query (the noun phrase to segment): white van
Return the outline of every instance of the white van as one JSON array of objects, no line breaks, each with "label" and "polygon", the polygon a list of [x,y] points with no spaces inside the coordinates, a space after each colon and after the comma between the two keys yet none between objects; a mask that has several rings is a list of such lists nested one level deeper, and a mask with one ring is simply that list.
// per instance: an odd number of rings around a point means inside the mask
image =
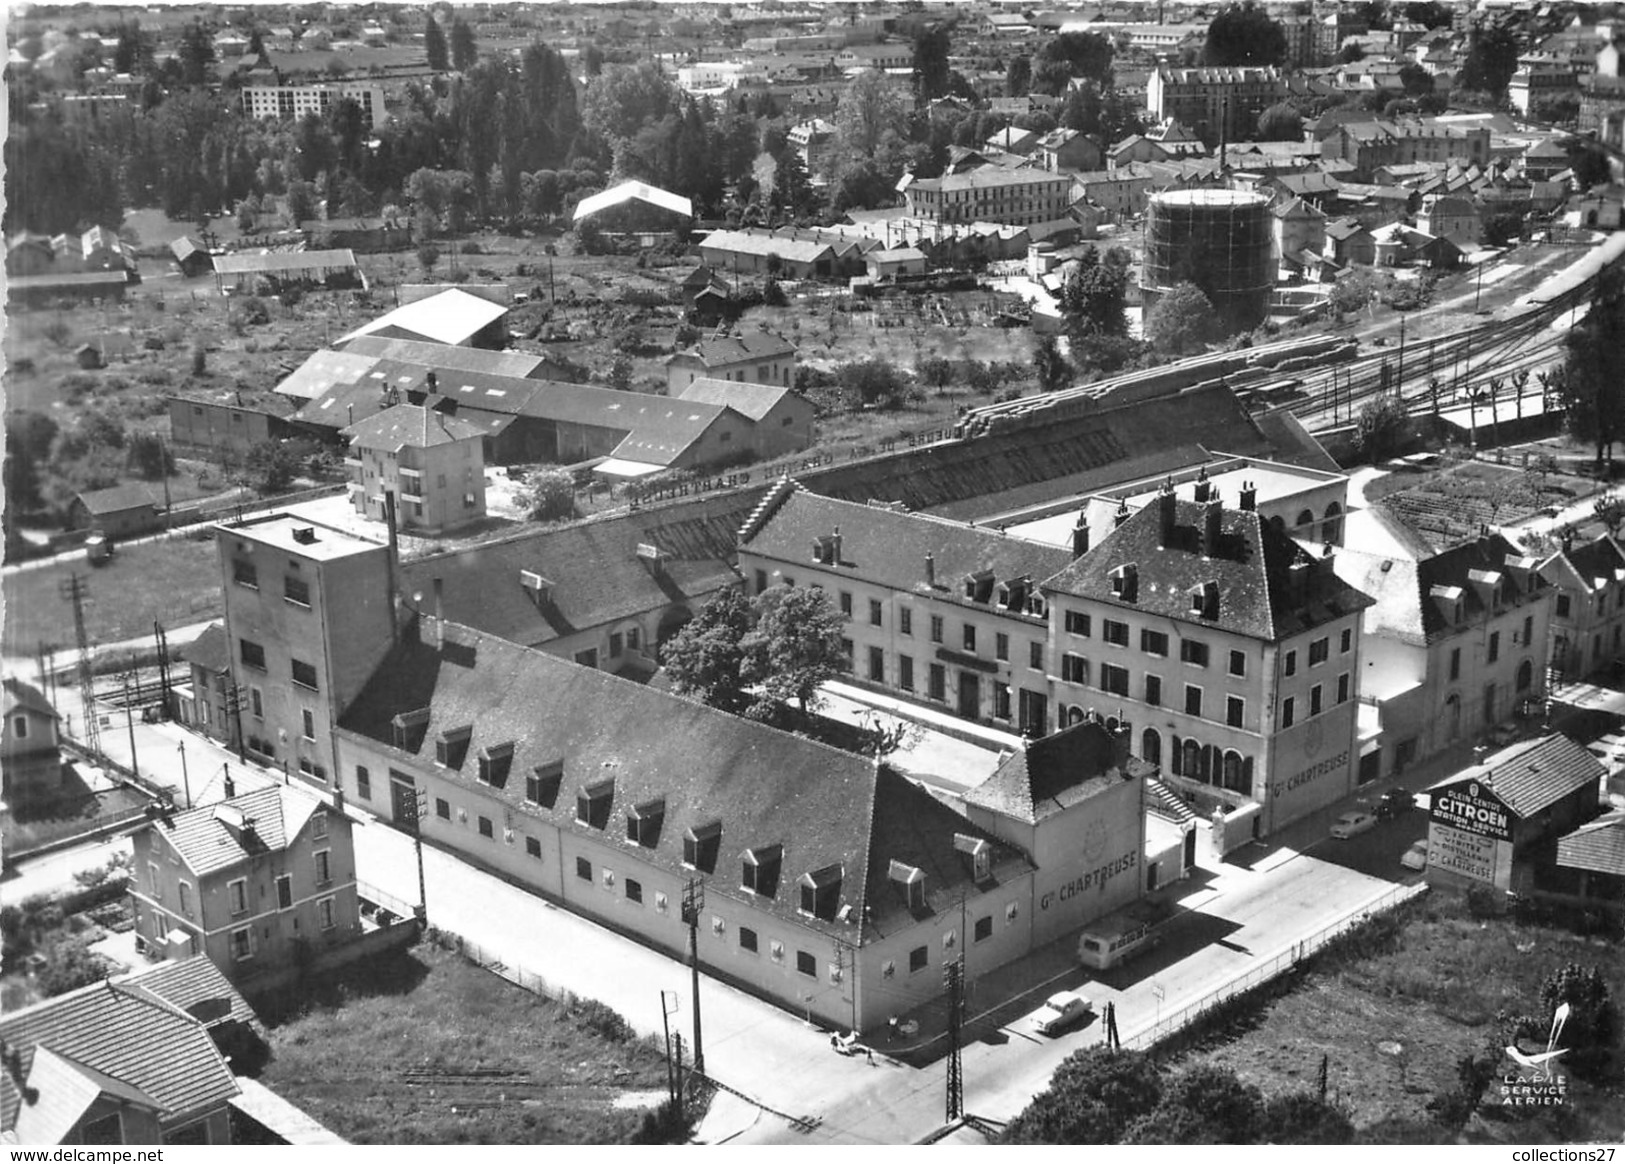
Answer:
[{"label": "white van", "polygon": [[1107,969],[1159,944],[1160,936],[1156,933],[1157,919],[1134,911],[1126,910],[1105,917],[1085,928],[1080,935],[1077,948],[1078,960],[1084,965],[1100,970]]}]

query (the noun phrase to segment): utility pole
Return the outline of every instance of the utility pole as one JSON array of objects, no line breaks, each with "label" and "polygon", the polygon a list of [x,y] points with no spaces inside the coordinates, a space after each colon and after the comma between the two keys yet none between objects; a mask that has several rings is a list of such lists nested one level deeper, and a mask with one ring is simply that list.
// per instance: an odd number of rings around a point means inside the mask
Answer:
[{"label": "utility pole", "polygon": [[671,1015],[679,1011],[680,998],[677,992],[661,990],[661,997],[666,1065],[668,1080],[668,1097],[674,1108],[678,1102],[678,1080],[674,1069],[672,1037],[669,1021]]},{"label": "utility pole", "polygon": [[695,878],[689,878],[685,885],[682,904],[682,920],[689,928],[689,954],[691,973],[693,1019],[694,1071],[704,1074],[701,1007],[699,989],[700,983],[698,934],[699,916],[704,907],[704,883]]},{"label": "utility pole", "polygon": [[177,743],[183,770],[183,785],[185,793],[187,810],[193,806],[189,783],[189,776],[185,752],[184,740]]},{"label": "utility pole", "polygon": [[1403,395],[1404,366],[1406,331],[1406,318],[1402,313],[1400,319],[1398,364],[1396,382],[1396,394]]},{"label": "utility pole", "polygon": [[61,596],[73,604],[76,641],[79,650],[78,675],[82,705],[84,741],[92,754],[100,756],[99,726],[94,704],[94,683],[91,670],[88,639],[84,620],[83,603],[88,594],[88,582],[75,572],[70,572],[69,578],[59,583]]},{"label": "utility pole", "polygon": [[945,1119],[951,1123],[963,1119],[963,1083],[961,1049],[962,996],[964,961],[962,954],[947,963],[944,970],[944,978],[948,993],[948,1026],[949,1052],[947,1066]]},{"label": "utility pole", "polygon": [[410,822],[414,843],[417,865],[420,902],[414,909],[418,920],[426,925],[427,920],[426,899],[426,883],[422,839],[422,818],[427,814],[428,802],[428,793],[426,789],[415,789],[412,797],[403,803],[409,804]]},{"label": "utility pole", "polygon": [[173,693],[169,677],[169,656],[167,648],[167,638],[161,623],[155,619],[154,625],[161,696],[166,718],[173,714]]},{"label": "utility pole", "polygon": [[[136,778],[140,776],[136,750],[136,742],[133,730],[133,699],[139,696],[139,683],[137,674],[134,669],[132,659],[132,669],[122,673],[120,677],[124,698],[128,735],[131,751],[131,769]],[[135,691],[132,695],[132,685]]]},{"label": "utility pole", "polygon": [[246,763],[246,741],[243,729],[241,712],[242,692],[241,686],[234,683],[226,691],[225,695],[227,711],[233,716],[240,762]]}]

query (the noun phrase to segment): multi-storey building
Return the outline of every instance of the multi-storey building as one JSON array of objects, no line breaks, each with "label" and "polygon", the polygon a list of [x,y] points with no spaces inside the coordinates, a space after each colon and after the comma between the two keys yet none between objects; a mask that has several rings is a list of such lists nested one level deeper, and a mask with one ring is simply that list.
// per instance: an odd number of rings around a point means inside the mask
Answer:
[{"label": "multi-storey building", "polygon": [[1039,584],[1071,561],[1070,551],[945,519],[817,496],[784,479],[775,485],[739,532],[739,569],[753,595],[779,583],[820,587],[830,593],[849,620],[846,638],[854,680],[951,709],[964,718],[1004,725],[1029,735],[1044,735],[1054,723],[1049,710],[1047,653],[1048,627]]},{"label": "multi-storey building", "polygon": [[[351,442],[346,462],[353,475],[348,487],[356,512],[374,521],[386,521],[386,494],[393,493],[398,500],[397,526],[400,530],[433,536],[483,518],[486,514],[483,442],[487,430],[471,421],[417,404],[396,404],[343,430]],[[433,392],[437,373],[430,371],[426,387]]]},{"label": "multi-storey building", "polygon": [[1349,162],[1361,180],[1368,180],[1380,167],[1421,163],[1442,163],[1454,160],[1481,166],[1490,160],[1490,131],[1483,127],[1467,128],[1442,124],[1430,119],[1399,121],[1378,120],[1343,123],[1321,141],[1322,160]]},{"label": "multi-storey building", "polygon": [[1606,534],[1584,544],[1575,545],[1571,532],[1563,533],[1560,549],[1540,563],[1540,575],[1554,588],[1548,664],[1554,675],[1576,681],[1613,665],[1625,651],[1625,561],[1625,551],[1613,537]]},{"label": "multi-storey building", "polygon": [[1135,723],[1139,756],[1162,769],[1168,785],[1215,817],[1214,844],[1224,852],[1247,838],[1269,833],[1347,794],[1355,785],[1358,756],[1356,698],[1361,671],[1361,623],[1371,599],[1336,577],[1331,549],[1312,555],[1257,510],[1253,492],[1243,489],[1238,508],[1227,507],[1207,481],[1196,482],[1190,501],[1177,498],[1171,484],[1137,512],[1128,512],[1107,536],[1041,587],[1050,604],[1051,670],[1061,723],[1081,719],[1094,710]]},{"label": "multi-storey building", "polygon": [[835,144],[836,127],[825,119],[816,118],[794,125],[786,135],[787,140],[799,155],[808,176],[816,181],[826,181]]},{"label": "multi-storey building", "polygon": [[1514,715],[1525,714],[1543,697],[1553,589],[1540,575],[1539,564],[1499,534],[1489,534],[1437,551],[1398,522],[1375,509],[1367,515],[1387,528],[1383,540],[1399,548],[1388,554],[1346,550],[1337,557],[1338,573],[1350,584],[1374,596],[1378,602],[1366,621],[1366,669],[1360,687],[1361,702],[1377,711],[1381,748],[1365,757],[1373,775],[1395,773],[1451,747],[1481,737]]},{"label": "multi-storey building", "polygon": [[386,119],[383,87],[375,85],[332,83],[293,85],[248,85],[242,89],[243,108],[250,118],[298,119],[310,112],[324,119],[335,105],[346,99],[354,101],[360,108],[364,125],[370,130],[383,124]]},{"label": "multi-storey building", "polygon": [[1536,54],[1519,57],[1519,64],[1508,85],[1508,102],[1523,115],[1528,116],[1543,103],[1557,97],[1579,93],[1579,78],[1572,63],[1565,59]]},{"label": "multi-storey building", "polygon": [[1271,67],[1177,67],[1158,65],[1147,78],[1147,107],[1158,120],[1173,119],[1194,131],[1209,147],[1224,139],[1234,141],[1255,138],[1259,114],[1289,94],[1279,69]]},{"label": "multi-storey building", "polygon": [[64,792],[56,710],[39,690],[17,678],[7,676],[0,685],[0,798],[15,808],[35,802],[49,802]]},{"label": "multi-storey building", "polygon": [[262,759],[326,785],[333,761],[332,725],[389,647],[395,632],[391,558],[388,546],[285,513],[277,513],[215,528],[222,572],[226,633],[232,657],[232,684],[238,691],[242,734],[246,747]]},{"label": "multi-storey building", "polygon": [[795,345],[766,331],[708,339],[689,351],[676,353],[666,360],[667,390],[669,395],[678,396],[697,380],[708,379],[790,387],[794,380],[798,353]]},{"label": "multi-storey building", "polygon": [[903,192],[909,216],[940,224],[984,222],[1015,226],[1050,221],[1064,216],[1071,201],[1072,176],[1025,166],[1008,168],[989,166],[965,172],[909,181]]},{"label": "multi-storey building", "polygon": [[360,936],[360,926],[351,822],[310,794],[278,785],[235,795],[228,778],[225,800],[154,820],[133,835],[134,865],[130,888],[138,942],[153,956],[173,955],[182,942],[189,954],[205,954],[230,980],[239,981],[294,966],[300,959]]}]

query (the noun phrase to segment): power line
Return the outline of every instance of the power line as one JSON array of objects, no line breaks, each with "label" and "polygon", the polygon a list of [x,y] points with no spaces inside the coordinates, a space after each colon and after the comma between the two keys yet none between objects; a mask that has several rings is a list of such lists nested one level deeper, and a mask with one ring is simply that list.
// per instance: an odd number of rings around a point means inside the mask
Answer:
[{"label": "power line", "polygon": [[69,577],[58,584],[61,597],[73,603],[76,640],[79,652],[78,671],[83,721],[83,738],[91,753],[100,756],[99,723],[95,708],[94,685],[90,662],[88,638],[85,624],[83,606],[88,594],[88,581],[72,571]]}]

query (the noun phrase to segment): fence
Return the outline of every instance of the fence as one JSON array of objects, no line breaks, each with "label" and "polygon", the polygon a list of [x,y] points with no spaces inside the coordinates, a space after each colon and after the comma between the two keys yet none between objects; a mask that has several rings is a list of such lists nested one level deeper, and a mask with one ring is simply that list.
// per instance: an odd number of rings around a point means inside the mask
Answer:
[{"label": "fence", "polygon": [[1156,1021],[1123,1040],[1123,1046],[1128,1049],[1148,1050],[1201,1018],[1222,1003],[1241,995],[1278,977],[1324,947],[1329,941],[1363,923],[1377,914],[1394,908],[1428,891],[1424,882],[1393,887],[1377,898],[1307,938],[1288,946],[1266,961],[1230,978],[1195,1001]]},{"label": "fence", "polygon": [[413,918],[418,907],[368,882],[363,881],[358,878],[356,882],[358,897],[372,903],[402,918]]}]

